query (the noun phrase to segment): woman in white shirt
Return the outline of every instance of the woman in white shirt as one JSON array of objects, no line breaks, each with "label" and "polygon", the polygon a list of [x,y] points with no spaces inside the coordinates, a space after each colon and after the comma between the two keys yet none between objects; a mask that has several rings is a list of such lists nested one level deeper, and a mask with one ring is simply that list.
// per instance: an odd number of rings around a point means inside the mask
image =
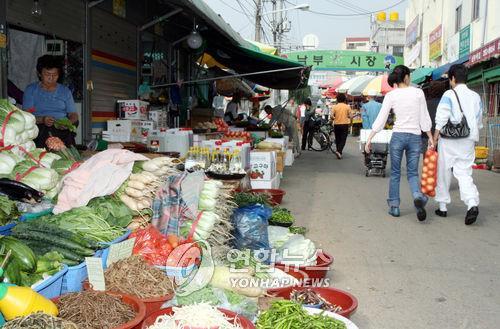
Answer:
[{"label": "woman in white shirt", "polygon": [[425,205],[428,199],[421,191],[418,169],[421,151],[421,132],[424,131],[429,137],[429,147],[434,149],[434,143],[431,132],[432,123],[428,111],[424,94],[421,89],[410,86],[410,70],[405,66],[399,64],[389,76],[388,81],[391,86],[397,85],[397,88],[386,94],[380,112],[372,126],[372,130],[365,147],[365,152],[370,153],[371,147],[371,141],[375,134],[383,129],[392,108],[396,117],[390,145],[391,173],[388,198],[389,214],[395,217],[400,217],[400,190],[401,164],[404,152],[406,156],[407,168],[407,177],[417,213],[417,218],[421,221],[426,219]]}]

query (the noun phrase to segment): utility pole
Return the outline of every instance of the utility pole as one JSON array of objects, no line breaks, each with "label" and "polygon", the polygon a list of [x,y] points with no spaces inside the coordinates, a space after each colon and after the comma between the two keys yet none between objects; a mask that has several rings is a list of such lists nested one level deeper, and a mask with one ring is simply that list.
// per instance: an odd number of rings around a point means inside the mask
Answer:
[{"label": "utility pole", "polygon": [[261,42],[261,36],[262,26],[261,22],[262,18],[262,0],[256,0],[256,6],[255,25],[255,41],[260,42]]},{"label": "utility pole", "polygon": [[273,16],[272,21],[273,45],[276,49],[277,47],[278,27],[279,26],[277,20],[277,0],[271,0],[272,2],[272,10]]}]

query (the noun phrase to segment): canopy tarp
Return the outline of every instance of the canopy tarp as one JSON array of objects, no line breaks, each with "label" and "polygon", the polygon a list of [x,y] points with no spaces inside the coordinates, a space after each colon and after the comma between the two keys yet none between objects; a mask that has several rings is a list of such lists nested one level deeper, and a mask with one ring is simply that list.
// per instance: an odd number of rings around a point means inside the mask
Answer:
[{"label": "canopy tarp", "polygon": [[[252,73],[252,75],[246,76],[247,79],[263,86],[275,89],[286,89],[291,90],[306,87],[311,67],[306,67],[297,62],[276,56],[263,53],[262,52],[241,46],[214,44],[209,44],[206,51],[218,64],[231,69],[240,74],[245,74]],[[266,73],[260,73],[266,71],[273,71]]]},{"label": "canopy tarp", "polygon": [[431,76],[432,72],[436,69],[426,67],[422,67],[414,70],[411,74],[411,82],[415,84],[419,84],[425,82],[427,78],[427,77]]},{"label": "canopy tarp", "polygon": [[278,55],[278,51],[277,48],[274,47],[269,45],[258,42],[257,41],[247,40],[250,43],[256,46],[261,52],[271,55]]},{"label": "canopy tarp", "polygon": [[349,93],[350,89],[355,86],[357,86],[361,83],[365,82],[373,77],[371,76],[361,75],[352,78],[342,84],[336,89],[337,93]]},{"label": "canopy tarp", "polygon": [[380,75],[375,77],[374,79],[369,82],[365,88],[362,93],[366,97],[370,91],[372,90],[376,92],[378,96],[385,95],[385,94],[393,89],[388,83],[388,76],[389,75],[385,74],[384,75]]},{"label": "canopy tarp", "polygon": [[466,55],[453,62],[449,63],[448,63],[437,68],[432,71],[432,79],[434,80],[438,80],[442,78],[446,78],[446,76],[444,76],[452,65],[466,63],[464,62],[468,61],[469,57],[470,56]]},{"label": "canopy tarp", "polygon": [[358,78],[355,82],[352,83],[347,93],[352,96],[362,96],[363,91],[370,81],[371,81],[376,77],[374,76],[361,76],[359,80]]}]

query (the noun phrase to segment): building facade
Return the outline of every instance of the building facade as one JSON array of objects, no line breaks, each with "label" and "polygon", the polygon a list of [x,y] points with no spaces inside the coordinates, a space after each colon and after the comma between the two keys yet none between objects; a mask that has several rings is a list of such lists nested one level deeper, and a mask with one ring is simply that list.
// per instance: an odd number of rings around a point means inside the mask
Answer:
[{"label": "building facade", "polygon": [[500,12],[500,1],[492,0],[411,0],[406,11],[406,41],[404,55],[406,65],[412,68],[425,67],[438,67],[447,63],[453,62],[499,37],[500,33],[500,21],[493,15]]},{"label": "building facade", "polygon": [[369,37],[346,37],[343,41],[341,47],[342,50],[350,50],[365,51],[369,51],[371,50],[370,39]]},{"label": "building facade", "polygon": [[389,19],[386,19],[386,14],[382,12],[376,15],[372,20],[371,25],[371,51],[391,54],[394,56],[403,56],[405,43],[405,22],[399,19],[399,14],[395,12],[390,13]]}]

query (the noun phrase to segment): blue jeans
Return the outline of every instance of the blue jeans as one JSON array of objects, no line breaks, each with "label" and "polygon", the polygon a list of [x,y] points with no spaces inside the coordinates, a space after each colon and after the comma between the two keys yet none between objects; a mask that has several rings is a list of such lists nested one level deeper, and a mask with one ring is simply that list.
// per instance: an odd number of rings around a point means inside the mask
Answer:
[{"label": "blue jeans", "polygon": [[412,195],[414,199],[420,198],[427,202],[427,198],[421,193],[418,170],[421,151],[421,136],[409,133],[404,133],[394,132],[391,139],[390,146],[391,172],[389,188],[389,192],[388,205],[391,207],[400,207],[400,190],[401,168],[401,164],[404,152],[406,154],[407,168],[407,177]]}]

